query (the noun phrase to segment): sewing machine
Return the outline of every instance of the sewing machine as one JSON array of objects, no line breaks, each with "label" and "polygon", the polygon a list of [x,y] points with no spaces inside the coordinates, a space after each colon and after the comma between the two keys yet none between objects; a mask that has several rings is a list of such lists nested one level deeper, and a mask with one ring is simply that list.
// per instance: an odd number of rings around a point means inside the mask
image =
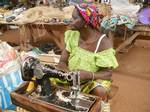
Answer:
[{"label": "sewing machine", "polygon": [[[11,94],[13,103],[31,111],[42,112],[46,112],[50,111],[55,112],[81,112],[98,112],[100,108],[100,100],[98,97],[89,95],[83,94],[80,93],[80,74],[77,70],[77,72],[69,72],[67,73],[52,66],[44,64],[41,64],[39,60],[35,58],[31,57],[28,57],[24,62],[22,68],[23,75],[22,76],[24,80],[28,81],[32,81],[32,77],[36,77],[36,83],[41,86],[40,96],[36,97],[34,96],[36,90],[33,91],[28,94],[21,95],[23,90],[16,91]],[[68,81],[70,86],[69,89],[67,89],[57,86],[53,86],[50,81],[49,78],[58,78],[62,80],[66,80]],[[20,100],[24,100],[24,102],[27,102],[31,104],[29,104],[21,102]],[[35,104],[36,106],[41,108],[35,108]]]}]

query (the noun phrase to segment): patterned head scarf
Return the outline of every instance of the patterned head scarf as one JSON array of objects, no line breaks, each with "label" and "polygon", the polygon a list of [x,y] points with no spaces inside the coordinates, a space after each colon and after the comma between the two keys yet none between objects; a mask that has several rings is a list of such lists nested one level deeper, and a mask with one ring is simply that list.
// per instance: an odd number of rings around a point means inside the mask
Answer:
[{"label": "patterned head scarf", "polygon": [[98,25],[100,25],[100,20],[99,22],[100,18],[100,15],[103,15],[99,13],[98,9],[95,5],[89,4],[79,4],[81,5],[76,5],[76,7],[84,19],[87,23],[88,24],[92,26],[93,28],[97,28]]}]

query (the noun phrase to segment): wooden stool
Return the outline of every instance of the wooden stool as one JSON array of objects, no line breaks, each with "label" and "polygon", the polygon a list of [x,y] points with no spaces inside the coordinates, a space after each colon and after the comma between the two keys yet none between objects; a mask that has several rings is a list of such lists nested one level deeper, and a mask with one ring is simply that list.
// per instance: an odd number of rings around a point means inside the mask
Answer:
[{"label": "wooden stool", "polygon": [[111,85],[111,90],[108,92],[106,94],[102,99],[102,100],[107,102],[113,98],[116,94],[119,88],[119,87],[115,85]]},{"label": "wooden stool", "polygon": [[116,94],[119,88],[119,87],[115,85],[111,85],[111,90],[112,91],[108,92],[107,96],[107,100],[109,100],[113,98]]}]

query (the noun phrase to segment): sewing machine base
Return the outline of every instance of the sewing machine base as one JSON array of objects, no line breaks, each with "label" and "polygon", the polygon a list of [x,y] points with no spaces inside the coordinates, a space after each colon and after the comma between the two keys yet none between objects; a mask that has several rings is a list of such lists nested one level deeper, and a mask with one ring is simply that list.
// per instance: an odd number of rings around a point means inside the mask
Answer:
[{"label": "sewing machine base", "polygon": [[51,104],[59,108],[61,108],[65,110],[65,111],[72,112],[76,112],[80,111],[84,112],[88,112],[93,104],[95,103],[96,98],[93,96],[88,96],[79,94],[78,99],[77,97],[78,103],[77,102],[78,106],[76,104],[76,106],[74,105],[75,101],[75,99],[73,98],[71,98],[70,92],[66,90],[60,89],[62,88],[59,88],[55,89],[53,93],[49,96],[42,98],[40,99]]},{"label": "sewing machine base", "polygon": [[23,84],[23,85],[13,92],[11,94],[13,104],[14,104],[30,111],[35,112],[51,112],[49,111],[56,112],[99,112],[100,110],[100,101],[101,101],[99,97],[94,96],[85,94],[79,94],[78,99],[78,105],[75,106],[74,103],[75,103],[74,98],[71,97],[70,92],[70,91],[64,89],[59,87],[56,87],[53,91],[49,96],[44,96],[36,97],[32,96],[33,91],[29,93],[26,93],[25,91],[27,87],[28,84],[27,83]]}]

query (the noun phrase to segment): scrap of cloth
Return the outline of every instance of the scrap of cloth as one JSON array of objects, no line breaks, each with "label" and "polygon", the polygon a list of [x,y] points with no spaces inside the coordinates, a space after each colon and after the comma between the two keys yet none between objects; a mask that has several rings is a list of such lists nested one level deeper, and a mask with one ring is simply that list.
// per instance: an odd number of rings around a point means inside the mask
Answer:
[{"label": "scrap of cloth", "polygon": [[83,17],[87,24],[91,25],[94,29],[95,28],[99,25],[101,24],[99,24],[100,22],[100,14],[101,16],[104,14],[100,13],[99,9],[94,5],[92,4],[86,4],[84,3],[82,4],[78,5],[80,4],[76,5],[76,7],[79,11],[82,17]]},{"label": "scrap of cloth", "polygon": [[12,104],[11,100],[10,93],[11,92],[15,89],[21,84],[23,83],[23,81],[21,77],[21,70],[19,69],[15,71],[8,74],[3,75],[5,76],[0,76],[0,108],[4,111],[5,109],[9,109],[8,110],[13,108],[16,107]]},{"label": "scrap of cloth", "polygon": [[107,30],[111,30],[114,31],[116,29],[117,25],[124,25],[128,28],[131,29],[135,26],[136,22],[135,20],[129,17],[124,15],[119,15],[121,16],[113,16],[109,18],[108,17],[104,18],[102,22],[101,23],[101,27],[102,27]]}]

